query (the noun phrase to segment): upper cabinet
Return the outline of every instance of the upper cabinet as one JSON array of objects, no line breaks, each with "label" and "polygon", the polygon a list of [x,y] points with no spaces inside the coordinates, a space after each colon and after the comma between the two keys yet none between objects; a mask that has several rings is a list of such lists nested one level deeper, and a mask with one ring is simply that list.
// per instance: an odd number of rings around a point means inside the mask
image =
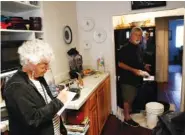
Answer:
[{"label": "upper cabinet", "polygon": [[1,38],[3,41],[16,40],[32,40],[36,38],[43,38],[43,33],[42,28],[43,30],[42,21],[42,8],[41,3],[43,2],[37,1],[1,1],[1,24],[0,26]]},{"label": "upper cabinet", "polygon": [[[8,76],[14,73],[15,72],[10,72],[8,71],[16,70],[19,66],[17,50],[19,46],[23,43],[23,41],[38,39],[43,39],[44,35],[43,30],[43,20],[42,15],[43,17],[42,6],[42,2],[40,1],[1,1],[1,20],[0,24],[1,42],[1,72],[1,77],[4,76],[2,77]],[[12,55],[7,55],[7,54],[11,54]]]},{"label": "upper cabinet", "polygon": [[39,1],[26,1],[22,2],[18,1],[2,1],[1,4],[1,10],[4,11],[8,12],[17,13],[23,12],[30,11],[38,9],[40,9],[40,5]]}]

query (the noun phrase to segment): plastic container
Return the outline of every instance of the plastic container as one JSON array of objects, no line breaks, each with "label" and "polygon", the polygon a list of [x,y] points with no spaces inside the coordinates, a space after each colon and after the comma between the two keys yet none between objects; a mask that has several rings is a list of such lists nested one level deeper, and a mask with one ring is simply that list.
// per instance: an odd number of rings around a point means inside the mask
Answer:
[{"label": "plastic container", "polygon": [[100,55],[97,60],[97,70],[103,72],[105,72],[105,65],[104,58],[101,52]]},{"label": "plastic container", "polygon": [[158,121],[158,116],[162,115],[164,111],[164,105],[156,102],[149,102],[151,103],[147,103],[145,107],[146,109],[147,122],[147,126],[151,129],[153,129],[156,125]]}]

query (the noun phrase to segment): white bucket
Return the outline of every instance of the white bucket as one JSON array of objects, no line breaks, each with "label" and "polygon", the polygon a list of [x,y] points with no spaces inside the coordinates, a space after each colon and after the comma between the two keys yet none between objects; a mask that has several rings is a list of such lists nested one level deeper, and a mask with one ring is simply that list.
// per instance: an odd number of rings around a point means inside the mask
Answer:
[{"label": "white bucket", "polygon": [[146,108],[147,118],[147,126],[151,129],[153,129],[156,125],[158,121],[158,115],[159,117],[162,113],[163,115],[164,110],[164,106],[162,104],[155,102],[149,102],[151,103],[147,103],[145,107]]}]

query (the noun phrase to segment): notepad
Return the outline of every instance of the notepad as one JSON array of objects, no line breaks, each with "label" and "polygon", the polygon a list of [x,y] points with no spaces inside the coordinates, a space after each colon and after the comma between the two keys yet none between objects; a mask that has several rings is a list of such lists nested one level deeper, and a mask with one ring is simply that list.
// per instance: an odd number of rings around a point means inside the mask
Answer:
[{"label": "notepad", "polygon": [[150,76],[147,78],[143,78],[144,81],[154,81],[155,79],[155,77],[154,76]]},{"label": "notepad", "polygon": [[60,116],[64,110],[65,110],[68,105],[72,100],[75,96],[77,94],[74,92],[67,91],[68,93],[68,97],[66,102],[62,108],[57,112],[57,115]]}]

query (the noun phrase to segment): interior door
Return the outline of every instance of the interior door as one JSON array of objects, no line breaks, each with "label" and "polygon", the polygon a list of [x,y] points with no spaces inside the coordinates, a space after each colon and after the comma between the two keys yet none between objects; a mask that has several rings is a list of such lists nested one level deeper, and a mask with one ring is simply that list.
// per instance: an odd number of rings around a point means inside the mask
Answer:
[{"label": "interior door", "polygon": [[168,18],[157,18],[155,19],[156,27],[156,78],[157,82],[168,82]]},{"label": "interior door", "polygon": [[[182,86],[181,93],[181,112],[184,112],[185,110],[185,39],[184,39],[184,42],[183,51],[184,49],[183,54],[183,58],[182,59],[183,63],[183,67],[182,67],[183,69],[182,72],[183,70],[182,75],[182,84],[181,88]],[[183,15],[184,19],[184,25],[185,23],[185,7],[184,10],[184,17]],[[185,26],[184,29],[184,36],[185,38],[185,30]]]}]

